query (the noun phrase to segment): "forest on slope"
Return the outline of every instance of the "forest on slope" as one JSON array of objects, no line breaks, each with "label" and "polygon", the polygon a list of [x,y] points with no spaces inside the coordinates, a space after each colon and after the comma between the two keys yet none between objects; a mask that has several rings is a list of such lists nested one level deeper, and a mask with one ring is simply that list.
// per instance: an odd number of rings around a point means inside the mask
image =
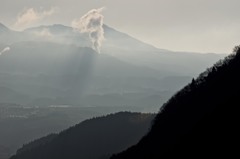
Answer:
[{"label": "forest on slope", "polygon": [[24,145],[21,149],[18,150],[16,155],[10,158],[13,159],[64,159],[68,158],[75,159],[83,158],[86,159],[90,159],[109,158],[111,154],[116,153],[123,150],[137,142],[143,136],[147,133],[155,114],[147,114],[124,112],[119,112],[121,113],[111,114],[106,116],[94,118],[89,120],[84,121],[70,128],[63,131],[58,134],[51,134],[47,136]]},{"label": "forest on slope", "polygon": [[236,46],[232,54],[216,63],[213,67],[209,68],[198,77],[176,94],[162,107],[155,120],[150,132],[144,137],[140,141],[137,145],[131,147],[122,153],[112,156],[112,159],[127,159],[136,158],[141,159],[174,158],[183,158],[210,157],[214,158],[219,157],[235,157],[239,156],[238,141],[239,135],[239,131],[238,127],[239,123],[239,102],[240,78],[239,74],[240,66],[240,46]]}]

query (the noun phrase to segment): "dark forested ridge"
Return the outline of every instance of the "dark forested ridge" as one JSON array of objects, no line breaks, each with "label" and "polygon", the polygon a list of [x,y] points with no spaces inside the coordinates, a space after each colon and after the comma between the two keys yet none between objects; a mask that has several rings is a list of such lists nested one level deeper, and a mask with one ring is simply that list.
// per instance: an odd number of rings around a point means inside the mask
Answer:
[{"label": "dark forested ridge", "polygon": [[112,156],[112,159],[130,159],[134,158],[143,159],[172,158],[196,158],[200,157],[205,158],[209,157],[214,158],[224,157],[231,158],[231,155],[238,159],[239,153],[239,141],[239,117],[240,79],[239,73],[240,67],[240,47],[236,47],[233,54],[220,61],[200,75],[197,79],[193,79],[192,82],[185,87],[170,99],[162,108],[160,112],[156,117],[150,132],[136,145],[119,154]]},{"label": "dark forested ridge", "polygon": [[13,159],[82,159],[91,159],[108,158],[111,154],[119,152],[136,143],[140,140],[140,138],[146,134],[151,123],[155,116],[154,114],[145,114],[137,113],[121,112],[119,113],[113,114],[102,117],[95,118],[87,120],[68,129],[58,134],[52,134],[43,138],[34,141],[30,143],[25,145],[20,149],[18,150],[16,155],[10,158]]}]

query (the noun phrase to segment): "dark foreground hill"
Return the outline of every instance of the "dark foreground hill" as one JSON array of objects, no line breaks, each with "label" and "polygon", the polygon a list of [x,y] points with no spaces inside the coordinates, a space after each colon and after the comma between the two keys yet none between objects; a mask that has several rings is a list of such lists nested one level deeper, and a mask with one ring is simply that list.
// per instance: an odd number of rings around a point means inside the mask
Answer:
[{"label": "dark foreground hill", "polygon": [[123,150],[137,142],[143,136],[146,134],[151,123],[155,116],[154,114],[144,114],[138,113],[120,112],[122,113],[112,114],[104,117],[100,117],[88,120],[85,121],[58,134],[52,134],[43,138],[34,141],[30,143],[25,145],[19,150],[15,156],[11,157],[11,159],[89,159],[108,158],[111,154],[116,153]]},{"label": "dark foreground hill", "polygon": [[232,155],[235,158],[239,158],[239,117],[240,81],[239,73],[240,67],[240,47],[236,47],[233,54],[229,56],[224,60],[219,62],[198,77],[174,96],[165,104],[156,118],[150,132],[136,145],[119,154],[112,157],[112,159],[130,159],[135,158],[139,159],[190,158],[218,158],[222,157],[231,158]]}]

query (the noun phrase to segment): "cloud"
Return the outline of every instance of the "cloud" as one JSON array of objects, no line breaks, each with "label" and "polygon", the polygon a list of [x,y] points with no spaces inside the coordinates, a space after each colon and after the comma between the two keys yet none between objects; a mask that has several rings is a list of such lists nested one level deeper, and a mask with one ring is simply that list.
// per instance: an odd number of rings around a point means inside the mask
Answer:
[{"label": "cloud", "polygon": [[79,19],[77,20],[73,20],[72,23],[72,27],[78,30],[79,32],[84,33],[88,33],[89,35],[89,37],[92,43],[92,48],[98,52],[99,53],[100,53],[100,49],[103,41],[104,40],[104,36],[103,21],[104,17],[102,14],[102,12],[104,8],[101,8],[97,9],[93,9],[89,11]]},{"label": "cloud", "polygon": [[36,22],[45,18],[54,14],[55,12],[56,14],[57,8],[55,7],[51,8],[50,10],[38,11],[33,8],[26,9],[21,13],[18,15],[17,20],[14,26],[17,28],[23,28],[28,26]]},{"label": "cloud", "polygon": [[6,47],[0,52],[0,56],[1,55],[6,52],[10,51],[10,47]]}]

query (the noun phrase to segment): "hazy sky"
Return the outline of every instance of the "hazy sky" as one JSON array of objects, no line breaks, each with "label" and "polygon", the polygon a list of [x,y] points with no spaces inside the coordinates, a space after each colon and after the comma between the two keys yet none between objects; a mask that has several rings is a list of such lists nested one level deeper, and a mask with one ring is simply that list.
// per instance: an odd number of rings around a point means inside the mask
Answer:
[{"label": "hazy sky", "polygon": [[[24,27],[35,26],[41,24],[50,24],[59,23],[67,25],[71,25],[72,20],[78,18],[91,9],[95,8],[106,7],[103,12],[105,24],[127,33],[141,40],[154,45],[160,48],[181,51],[209,52],[222,53],[230,53],[234,45],[240,44],[240,19],[239,12],[240,0],[0,0],[0,21],[12,29],[23,29]],[[28,13],[26,17],[19,18],[24,12]],[[33,22],[29,22],[29,16],[31,21]]]}]

